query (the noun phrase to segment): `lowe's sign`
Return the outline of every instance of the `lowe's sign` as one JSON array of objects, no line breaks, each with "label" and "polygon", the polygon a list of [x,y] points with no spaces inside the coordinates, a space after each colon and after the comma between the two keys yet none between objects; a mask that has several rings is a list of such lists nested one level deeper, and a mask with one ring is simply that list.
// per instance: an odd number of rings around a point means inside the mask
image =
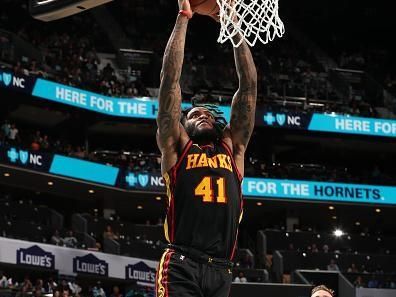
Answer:
[{"label": "lowe's sign", "polygon": [[35,245],[28,248],[21,248],[17,250],[17,258],[16,263],[19,264],[32,266],[45,268],[50,269],[54,269],[55,265],[55,258],[53,254],[44,250],[37,245]]},{"label": "lowe's sign", "polygon": [[73,260],[73,272],[77,273],[90,274],[102,276],[108,276],[108,271],[109,271],[107,262],[96,257],[94,254],[91,253],[81,257],[75,257]]},{"label": "lowe's sign", "polygon": [[125,271],[127,280],[134,280],[138,282],[140,284],[148,286],[154,286],[155,283],[156,269],[149,266],[143,261],[141,261],[135,264],[126,266]]}]

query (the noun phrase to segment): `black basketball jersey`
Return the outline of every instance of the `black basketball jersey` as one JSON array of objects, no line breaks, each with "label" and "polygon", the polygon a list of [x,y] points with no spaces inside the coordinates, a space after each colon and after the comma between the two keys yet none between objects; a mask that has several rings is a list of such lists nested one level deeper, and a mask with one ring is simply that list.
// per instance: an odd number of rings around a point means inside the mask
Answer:
[{"label": "black basketball jersey", "polygon": [[242,215],[241,177],[236,166],[229,148],[224,142],[219,143],[214,146],[199,146],[190,140],[179,157],[177,164],[164,176],[167,188],[168,208],[165,224],[165,237],[170,243],[196,249],[213,257],[229,259],[233,259],[236,243],[239,223]]}]

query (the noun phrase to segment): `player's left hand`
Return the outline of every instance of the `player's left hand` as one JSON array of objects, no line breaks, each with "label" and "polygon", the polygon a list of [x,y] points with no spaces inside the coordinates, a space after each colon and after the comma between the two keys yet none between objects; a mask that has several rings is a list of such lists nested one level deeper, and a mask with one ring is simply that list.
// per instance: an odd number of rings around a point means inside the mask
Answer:
[{"label": "player's left hand", "polygon": [[190,19],[193,15],[193,10],[192,12],[191,6],[189,0],[178,0],[179,6],[179,10],[182,10],[186,12],[186,16]]}]

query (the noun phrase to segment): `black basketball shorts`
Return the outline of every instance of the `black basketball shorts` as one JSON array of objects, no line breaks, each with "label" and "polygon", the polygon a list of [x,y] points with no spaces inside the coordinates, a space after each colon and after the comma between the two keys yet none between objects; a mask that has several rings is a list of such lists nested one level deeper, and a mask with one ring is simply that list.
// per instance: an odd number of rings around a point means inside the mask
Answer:
[{"label": "black basketball shorts", "polygon": [[210,261],[206,262],[196,260],[178,251],[171,249],[166,249],[162,256],[157,270],[156,281],[156,297],[228,297],[230,291],[232,280],[232,272],[231,268],[224,265],[219,265]]}]

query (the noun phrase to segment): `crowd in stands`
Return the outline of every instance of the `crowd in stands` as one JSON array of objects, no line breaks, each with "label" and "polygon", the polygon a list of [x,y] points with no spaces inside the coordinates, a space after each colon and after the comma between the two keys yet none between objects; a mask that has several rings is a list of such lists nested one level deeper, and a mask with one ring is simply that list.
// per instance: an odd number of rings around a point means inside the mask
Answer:
[{"label": "crowd in stands", "polygon": [[[352,239],[346,243],[332,239],[332,234],[322,233],[320,235],[312,231],[297,231],[286,233],[290,236],[284,236],[284,231],[273,229],[266,231],[269,246],[267,247],[270,252],[277,249],[299,254],[311,254],[326,255],[330,260],[323,268],[332,271],[340,271],[347,274],[349,278],[353,278],[352,282],[356,279],[356,286],[384,288],[395,288],[395,278],[388,271],[384,272],[377,262],[377,266],[365,266],[365,262],[349,262],[349,267],[345,266],[345,260],[343,260],[344,266],[339,266],[337,260],[339,256],[380,255],[384,257],[394,255],[394,243],[389,245],[391,238],[382,235],[382,241],[390,250],[382,250],[382,245],[372,242],[370,230],[364,229],[361,234],[351,235]],[[163,234],[163,223],[161,219],[156,222],[147,222],[143,225],[137,225],[125,219],[121,218],[115,213],[109,216],[103,217],[96,209],[90,214],[81,214],[87,221],[87,233],[96,240],[96,245],[90,246],[84,242],[83,238],[70,229],[55,230],[51,233],[43,234],[41,239],[30,234],[20,237],[16,234],[2,232],[2,236],[49,243],[59,246],[105,252],[110,252],[103,249],[104,240],[108,239],[124,245],[128,242],[138,242],[144,245],[144,250],[152,254],[156,250],[159,254],[163,247],[161,243]],[[11,195],[1,199],[0,221],[10,221],[15,222],[24,218],[30,222],[26,221],[24,226],[35,224],[34,217],[42,218],[44,215],[48,220],[49,216],[37,211],[32,201],[14,201],[10,200]],[[248,274],[259,267],[259,263],[255,260],[253,255],[245,249],[239,249],[235,259],[234,282],[243,282],[248,281],[261,282],[267,279],[261,274]],[[10,280],[1,276],[0,284],[13,286],[23,291],[21,283],[17,284],[15,280]],[[121,254],[136,257],[143,250],[139,249],[135,250],[138,254],[130,254],[130,250],[121,250]],[[379,248],[376,254],[373,249],[370,254],[366,254],[368,250],[376,246]],[[365,244],[362,240],[371,241],[370,246]],[[378,277],[369,282],[367,278],[372,278],[373,275]],[[353,246],[361,248],[356,251]],[[43,224],[40,230],[46,229]],[[35,214],[29,214],[29,209]],[[75,293],[68,292],[73,297]],[[138,246],[132,245],[133,250]],[[265,268],[271,270],[270,265]],[[19,208],[19,214],[15,212]]]},{"label": "crowd in stands", "polygon": [[31,296],[36,297],[46,296],[61,297],[84,297],[86,296],[93,297],[154,297],[155,295],[154,288],[146,286],[141,286],[134,284],[120,286],[114,285],[104,284],[100,281],[94,282],[96,281],[91,280],[89,285],[85,284],[83,285],[75,279],[63,279],[59,277],[35,278],[27,275],[22,279],[17,279],[11,274],[6,273],[6,271],[0,271],[0,295],[4,296],[21,297]]},{"label": "crowd in stands", "polygon": [[[109,96],[122,97],[147,96],[147,91],[139,79],[132,81],[128,81],[123,77],[117,74],[109,62],[103,66],[97,53],[97,47],[109,50],[104,34],[97,23],[87,14],[74,16],[63,23],[50,26],[44,23],[31,19],[27,14],[25,3],[19,3],[23,8],[16,9],[14,1],[5,1],[0,20],[0,28],[10,31],[20,38],[30,43],[40,53],[39,59],[25,55],[16,61],[12,52],[11,38],[3,32],[0,36],[1,43],[0,52],[1,62],[11,65],[12,71],[17,75],[34,75],[47,78],[66,85],[78,87]],[[26,15],[25,22],[19,23],[12,20],[14,14],[21,15]]]},{"label": "crowd in stands", "polygon": [[[396,272],[393,266],[387,264],[394,261],[394,251],[395,243],[394,238],[387,238],[387,248],[392,250],[385,251],[375,244],[371,238],[369,228],[365,228],[367,233],[353,234],[346,236],[348,240],[344,241],[333,234],[325,233],[318,233],[310,231],[302,231],[286,232],[275,229],[268,229],[264,231],[266,235],[267,245],[267,252],[272,256],[276,250],[283,255],[283,265],[286,274],[295,269],[324,270],[343,273],[350,282],[357,287],[374,288],[381,288],[396,289]],[[317,242],[311,243],[314,237]],[[385,265],[384,268],[380,265]]]},{"label": "crowd in stands", "polygon": [[[26,14],[26,10],[14,8],[12,1],[6,1],[0,20],[0,27],[10,31],[31,44],[40,54],[40,59],[26,56],[16,62],[8,52],[13,48],[4,32],[1,36],[0,61],[11,64],[16,74],[31,74],[45,77],[67,85],[79,87],[110,96],[121,97],[150,96],[141,78],[130,75],[124,75],[117,69],[115,64],[103,63],[98,54],[100,50],[114,52],[104,32],[89,13],[74,16],[54,26],[47,26],[26,16],[26,22],[22,24],[13,21],[11,16],[21,11]],[[289,110],[333,112],[365,116],[376,116],[375,111],[366,98],[346,97],[340,94],[330,82],[328,71],[317,62],[312,51],[297,44],[290,35],[274,43],[254,51],[258,73],[258,87],[259,101],[275,108],[285,108]],[[233,58],[230,46],[223,46],[212,43],[203,46],[201,38],[202,32],[197,26],[189,31],[191,44],[187,44],[185,62],[181,84],[183,92],[183,98],[188,100],[193,97],[203,97],[207,100],[217,103],[229,103],[237,87],[235,67],[229,67]],[[162,55],[168,36],[168,31],[158,31],[155,26],[148,26],[145,20],[154,17],[165,23],[169,21],[169,15],[160,12],[172,10],[173,6],[168,3],[152,4],[156,9],[143,9],[148,3],[131,3],[123,1],[117,5],[113,5],[108,9],[114,14],[136,49],[152,50],[158,58]],[[339,65],[346,67],[353,62],[364,63],[364,58],[350,57],[343,55]],[[157,89],[158,85],[148,86]]]},{"label": "crowd in stands", "polygon": [[328,182],[345,182],[365,184],[394,185],[396,181],[392,172],[380,169],[379,165],[367,166],[364,169],[359,166],[355,167],[339,166],[329,163],[297,163],[265,162],[254,157],[249,157],[248,161],[245,165],[245,172],[246,176],[257,176],[267,178],[289,179],[308,180]]},{"label": "crowd in stands", "polygon": [[[159,153],[151,152],[145,152],[138,150],[108,150],[94,149],[88,152],[83,145],[72,145],[63,139],[58,139],[50,137],[39,130],[33,130],[21,131],[16,124],[5,120],[2,124],[0,130],[0,144],[17,145],[34,151],[51,152],[63,154],[69,156],[112,165],[127,168],[132,171],[147,172],[160,172],[160,167],[161,157]],[[270,178],[308,180],[334,182],[344,182],[368,184],[394,185],[396,181],[393,174],[387,170],[382,169],[376,165],[372,167],[366,165],[362,168],[358,167],[337,166],[332,164],[302,163],[265,162],[262,158],[255,157],[253,154],[247,158],[245,165],[245,176]]]}]

